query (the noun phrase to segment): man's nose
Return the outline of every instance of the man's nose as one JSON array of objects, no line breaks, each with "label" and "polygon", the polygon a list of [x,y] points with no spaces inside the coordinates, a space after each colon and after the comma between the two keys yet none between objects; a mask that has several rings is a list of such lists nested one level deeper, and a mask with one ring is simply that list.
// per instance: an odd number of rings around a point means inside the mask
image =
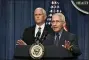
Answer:
[{"label": "man's nose", "polygon": [[56,24],[56,22],[54,22],[53,25],[54,27]]},{"label": "man's nose", "polygon": [[39,16],[36,17],[39,18]]}]

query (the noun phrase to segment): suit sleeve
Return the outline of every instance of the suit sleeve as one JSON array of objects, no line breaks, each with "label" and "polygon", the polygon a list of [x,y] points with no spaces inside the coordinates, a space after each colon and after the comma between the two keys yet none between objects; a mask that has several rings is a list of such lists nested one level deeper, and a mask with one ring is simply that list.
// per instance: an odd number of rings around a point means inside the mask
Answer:
[{"label": "suit sleeve", "polygon": [[26,28],[23,33],[22,38],[22,39],[25,43],[26,41],[25,42],[27,35],[27,30],[29,29]]},{"label": "suit sleeve", "polygon": [[69,52],[73,52],[71,53],[75,56],[79,56],[81,53],[80,49],[79,49],[77,37],[74,35],[72,36],[73,38],[71,42],[71,45],[73,45],[71,49],[73,49]]}]

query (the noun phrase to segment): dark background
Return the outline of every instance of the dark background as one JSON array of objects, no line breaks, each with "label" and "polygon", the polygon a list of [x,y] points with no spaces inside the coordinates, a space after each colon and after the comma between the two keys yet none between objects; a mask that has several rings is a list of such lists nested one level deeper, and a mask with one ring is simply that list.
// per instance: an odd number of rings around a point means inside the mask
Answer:
[{"label": "dark background", "polygon": [[[43,7],[48,13],[49,9],[51,0],[0,0],[0,60],[3,59],[12,59],[14,52],[16,41],[21,38],[23,32],[26,27],[31,26],[34,24],[33,13],[35,8],[39,7]],[[73,5],[72,5],[70,0],[57,0],[60,2],[60,6],[66,17],[66,20],[71,24],[69,24],[70,26],[69,31],[75,34],[80,38],[78,38],[79,40],[79,46],[82,52],[82,55],[78,57],[81,59],[89,59],[89,46],[88,48],[89,42],[89,15],[84,14],[75,9]]]}]

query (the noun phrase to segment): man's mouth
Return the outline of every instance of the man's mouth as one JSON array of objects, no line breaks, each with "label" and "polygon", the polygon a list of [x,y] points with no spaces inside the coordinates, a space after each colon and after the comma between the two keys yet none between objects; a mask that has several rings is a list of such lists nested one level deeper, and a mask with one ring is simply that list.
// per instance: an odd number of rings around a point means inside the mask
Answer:
[{"label": "man's mouth", "polygon": [[59,27],[53,27],[55,29]]}]

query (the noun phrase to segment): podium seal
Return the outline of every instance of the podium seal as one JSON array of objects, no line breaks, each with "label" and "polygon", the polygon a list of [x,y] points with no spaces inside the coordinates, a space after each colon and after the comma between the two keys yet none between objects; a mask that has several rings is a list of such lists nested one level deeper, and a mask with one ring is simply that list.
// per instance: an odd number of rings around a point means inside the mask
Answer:
[{"label": "podium seal", "polygon": [[44,54],[44,46],[40,43],[38,44],[34,43],[36,44],[32,44],[29,50],[29,52],[30,56],[34,59],[38,59],[42,58],[42,57]]}]

